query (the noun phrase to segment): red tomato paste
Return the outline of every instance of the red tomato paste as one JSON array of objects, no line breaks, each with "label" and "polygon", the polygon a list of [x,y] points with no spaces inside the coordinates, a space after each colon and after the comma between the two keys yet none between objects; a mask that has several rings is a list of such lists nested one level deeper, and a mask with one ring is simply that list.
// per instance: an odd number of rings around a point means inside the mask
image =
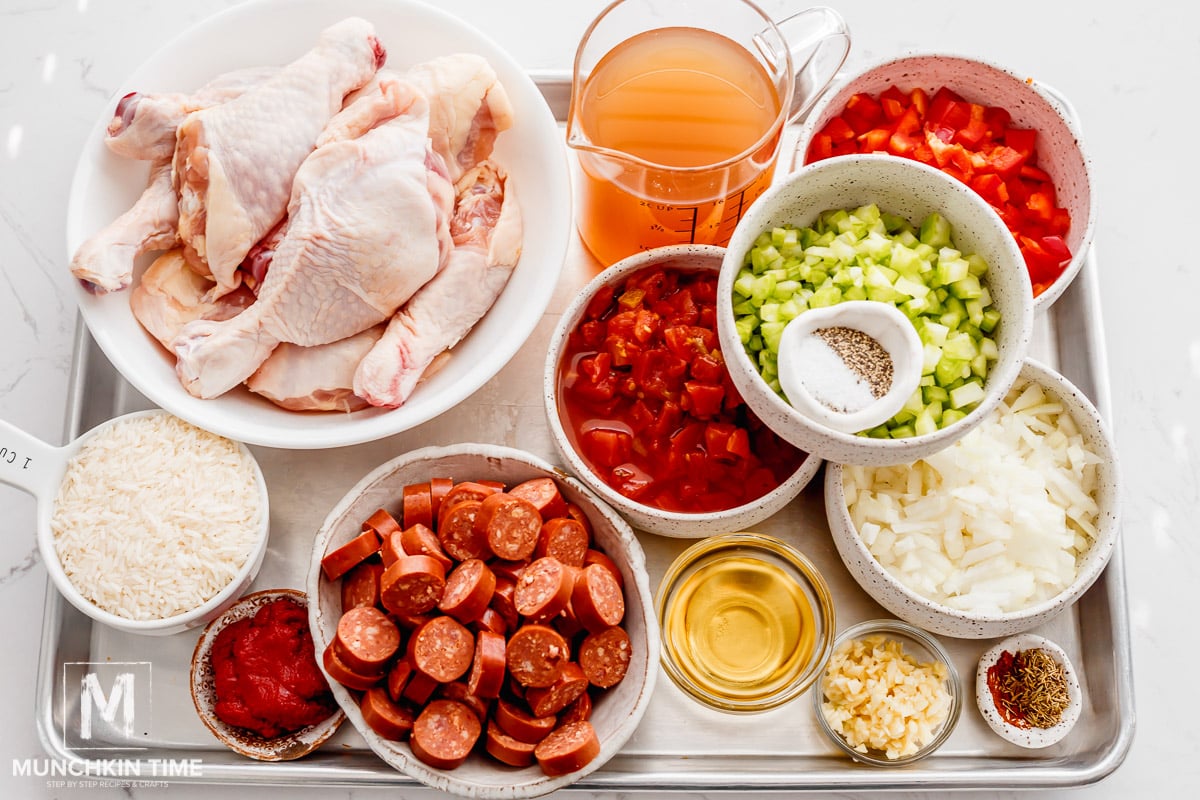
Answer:
[{"label": "red tomato paste", "polygon": [[249,730],[265,738],[272,738],[296,731],[323,720],[335,711],[336,705],[323,674],[317,666],[306,610],[292,599],[284,597],[265,605],[252,616],[232,623],[218,633],[213,646],[212,659],[216,696],[215,714],[226,724]]},{"label": "red tomato paste", "polygon": [[1010,113],[1004,108],[969,102],[943,86],[930,97],[920,87],[905,93],[893,85],[876,97],[866,93],[853,94],[840,114],[834,117],[813,137],[805,159],[810,163],[841,154],[883,152],[931,165],[969,185],[995,209],[1015,237],[1026,263],[1035,297],[1047,289],[1063,271],[1073,256],[1064,241],[1071,223],[1069,211],[1058,206],[1054,185],[1049,174],[1037,165],[1037,130],[1012,126]]},{"label": "red tomato paste", "polygon": [[717,273],[652,267],[631,275],[623,285],[599,290],[570,337],[559,368],[560,415],[579,453],[602,480],[626,497],[660,509],[690,513],[718,511],[746,504],[772,491],[799,467],[806,455],[775,435],[749,410],[730,379],[717,338],[715,308]]}]

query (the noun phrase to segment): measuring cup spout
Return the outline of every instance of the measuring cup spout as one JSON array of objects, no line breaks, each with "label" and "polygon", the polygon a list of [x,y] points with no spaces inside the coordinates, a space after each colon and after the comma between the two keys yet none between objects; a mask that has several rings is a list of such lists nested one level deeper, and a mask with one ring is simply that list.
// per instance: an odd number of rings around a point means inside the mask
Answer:
[{"label": "measuring cup spout", "polygon": [[843,17],[831,7],[817,6],[805,10],[777,22],[776,26],[783,35],[792,58],[795,80],[789,122],[794,122],[803,118],[830,84],[846,60],[850,49],[850,31]]},{"label": "measuring cup spout", "polygon": [[50,445],[11,424],[0,419],[0,482],[19,488],[37,497],[39,501],[52,501],[62,477],[65,462],[64,449]]}]

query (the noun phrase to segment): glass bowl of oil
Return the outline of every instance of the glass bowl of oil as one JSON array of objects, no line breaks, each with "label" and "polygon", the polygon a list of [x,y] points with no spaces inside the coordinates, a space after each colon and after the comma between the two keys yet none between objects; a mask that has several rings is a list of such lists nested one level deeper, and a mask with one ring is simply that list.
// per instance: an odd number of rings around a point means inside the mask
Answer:
[{"label": "glass bowl of oil", "polygon": [[824,578],[802,553],[778,538],[756,533],[742,532],[711,536],[683,551],[666,571],[658,592],[657,612],[662,633],[662,664],[665,672],[681,690],[704,705],[724,712],[751,713],[775,708],[803,694],[818,678],[832,650],[836,630],[832,597]]}]

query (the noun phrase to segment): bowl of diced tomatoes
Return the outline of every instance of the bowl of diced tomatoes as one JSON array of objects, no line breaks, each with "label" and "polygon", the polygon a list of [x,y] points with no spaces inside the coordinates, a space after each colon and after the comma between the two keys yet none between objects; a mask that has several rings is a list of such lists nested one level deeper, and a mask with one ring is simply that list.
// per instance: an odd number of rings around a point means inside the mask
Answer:
[{"label": "bowl of diced tomatoes", "polygon": [[1092,240],[1095,215],[1090,161],[1084,149],[1075,111],[1043,83],[1005,68],[973,58],[944,54],[908,54],[879,62],[843,79],[818,102],[802,128],[796,146],[795,167],[842,155],[881,152],[926,163],[968,184],[990,204],[1016,239],[1030,275],[1036,312],[1044,311],[1062,294],[1083,266]]},{"label": "bowl of diced tomatoes", "polygon": [[665,536],[695,538],[742,529],[766,519],[793,499],[811,480],[822,462],[779,437],[754,414],[733,385],[718,338],[716,323],[716,290],[725,249],[709,245],[678,245],[650,250],[622,260],[593,279],[575,298],[560,319],[547,354],[543,388],[549,423],[557,448],[573,473],[641,530]]}]

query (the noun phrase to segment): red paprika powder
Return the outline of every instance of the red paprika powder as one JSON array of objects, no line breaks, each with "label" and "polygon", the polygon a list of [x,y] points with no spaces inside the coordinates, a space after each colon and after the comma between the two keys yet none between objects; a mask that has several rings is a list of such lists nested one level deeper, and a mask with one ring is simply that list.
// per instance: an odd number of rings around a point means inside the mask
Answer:
[{"label": "red paprika powder", "polygon": [[215,714],[226,724],[249,730],[265,738],[272,738],[296,731],[323,720],[335,711],[336,704],[323,674],[317,666],[305,608],[291,598],[282,597],[264,606],[251,617],[232,623],[217,634],[212,651],[212,662],[216,697]]}]

